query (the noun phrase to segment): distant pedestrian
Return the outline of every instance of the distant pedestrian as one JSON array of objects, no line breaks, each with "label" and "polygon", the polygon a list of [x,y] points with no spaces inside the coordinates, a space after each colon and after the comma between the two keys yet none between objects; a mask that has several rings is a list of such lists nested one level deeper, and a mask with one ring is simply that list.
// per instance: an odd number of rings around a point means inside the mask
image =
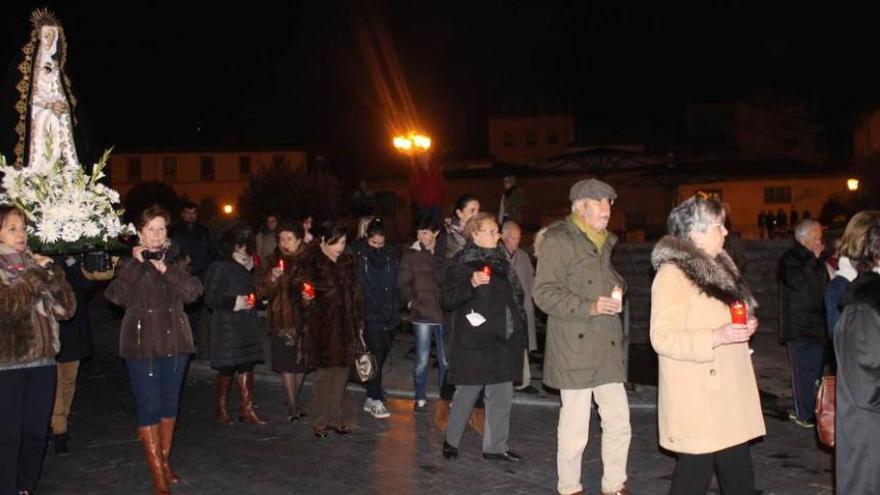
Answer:
[{"label": "distant pedestrian", "polygon": [[276,229],[279,223],[278,216],[274,214],[270,214],[265,219],[264,223],[255,236],[256,252],[261,261],[271,255],[275,252],[277,243],[276,238]]},{"label": "distant pedestrian", "polygon": [[507,221],[512,221],[518,224],[522,223],[522,207],[525,201],[525,197],[521,187],[517,183],[517,176],[509,175],[503,178],[503,185],[504,189],[502,193],[499,208],[498,217],[499,225],[503,225]]}]

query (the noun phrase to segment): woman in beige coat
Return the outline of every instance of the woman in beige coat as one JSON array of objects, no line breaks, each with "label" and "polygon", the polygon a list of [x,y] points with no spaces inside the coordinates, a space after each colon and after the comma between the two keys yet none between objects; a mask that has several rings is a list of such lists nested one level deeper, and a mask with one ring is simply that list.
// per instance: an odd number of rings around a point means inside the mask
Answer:
[{"label": "woman in beige coat", "polygon": [[652,252],[652,262],[657,272],[652,288],[651,342],[659,357],[659,381],[658,404],[659,442],[662,447],[678,454],[670,494],[705,494],[714,470],[723,494],[753,494],[754,476],[748,442],[766,434],[748,342],[758,325],[755,317],[743,315],[745,323],[732,323],[731,306],[742,302],[750,315],[757,304],[730,258],[723,249],[725,235],[724,212],[721,203],[696,195],[673,209],[668,220],[669,235],[659,241]]}]

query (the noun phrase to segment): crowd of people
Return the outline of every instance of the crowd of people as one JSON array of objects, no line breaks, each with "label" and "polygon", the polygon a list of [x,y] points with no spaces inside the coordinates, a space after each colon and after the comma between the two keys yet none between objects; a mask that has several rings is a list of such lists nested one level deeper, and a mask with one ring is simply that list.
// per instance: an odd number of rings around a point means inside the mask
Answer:
[{"label": "crowd of people", "polygon": [[[469,426],[482,436],[482,457],[497,462],[520,462],[510,424],[514,393],[533,393],[528,353],[537,348],[535,309],[547,314],[543,384],[560,392],[556,456],[559,494],[582,494],[581,467],[589,436],[590,413],[594,401],[601,417],[602,494],[625,494],[632,429],[625,380],[622,314],[627,283],[610,261],[617,238],[607,227],[618,193],[607,183],[587,178],[570,187],[571,214],[535,235],[534,258],[520,248],[522,226],[510,219],[517,207],[502,216],[481,211],[480,199],[467,193],[458,198],[445,221],[428,212],[415,221],[412,244],[399,249],[382,218],[367,217],[351,235],[344,223],[269,215],[259,230],[243,224],[228,228],[215,244],[209,231],[198,223],[196,205],[184,204],[179,226],[170,234],[171,214],[158,205],[143,210],[137,224],[138,244],[119,264],[104,294],[108,301],[125,309],[119,332],[119,355],[125,362],[137,406],[138,433],[157,493],[168,493],[180,479],[171,462],[181,392],[189,358],[202,346],[216,375],[214,414],[219,424],[266,424],[255,407],[254,366],[265,361],[280,377],[287,421],[308,421],[317,439],[355,433],[355,423],[343,405],[356,354],[365,347],[375,357],[375,371],[365,383],[364,411],[379,420],[389,417],[382,371],[403,320],[413,332],[413,413],[428,412],[428,379],[434,347],[440,399],[434,404],[434,422],[444,433],[441,456],[454,462]],[[677,455],[670,493],[706,493],[714,473],[724,493],[752,493],[756,482],[748,443],[766,433],[748,339],[757,331],[756,301],[732,257],[725,252],[726,210],[717,200],[698,194],[675,207],[668,217],[668,235],[656,243],[650,259],[656,272],[651,293],[650,340],[659,357],[658,412],[659,446]],[[790,420],[805,428],[814,427],[815,383],[829,362],[825,351],[830,340],[838,376],[837,481],[839,491],[867,493],[880,482],[870,451],[878,424],[877,330],[880,326],[880,212],[866,211],[853,216],[833,257],[826,259],[821,224],[803,219],[794,227],[795,244],[779,261],[780,336],[790,349],[794,398]],[[79,360],[86,354],[74,344],[59,346],[59,325],[75,326],[85,305],[77,264],[33,254],[26,248],[25,216],[11,206],[0,210],[0,311],[17,344],[3,346],[1,364],[3,493],[34,492],[50,426],[57,453],[67,452],[66,425]],[[239,401],[238,417],[229,414],[228,398],[235,382]],[[313,383],[307,405],[299,395],[306,379]],[[197,325],[205,325],[210,332],[197,341]],[[262,347],[268,332],[269,353]]]}]

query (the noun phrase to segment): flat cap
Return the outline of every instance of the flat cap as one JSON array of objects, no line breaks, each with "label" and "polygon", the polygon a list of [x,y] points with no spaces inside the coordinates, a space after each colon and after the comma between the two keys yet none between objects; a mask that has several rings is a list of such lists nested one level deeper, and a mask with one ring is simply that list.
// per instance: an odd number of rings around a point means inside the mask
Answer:
[{"label": "flat cap", "polygon": [[579,181],[572,186],[570,192],[570,200],[573,202],[582,199],[587,198],[595,200],[599,200],[608,198],[613,200],[617,198],[617,194],[613,187],[604,182],[592,178]]}]

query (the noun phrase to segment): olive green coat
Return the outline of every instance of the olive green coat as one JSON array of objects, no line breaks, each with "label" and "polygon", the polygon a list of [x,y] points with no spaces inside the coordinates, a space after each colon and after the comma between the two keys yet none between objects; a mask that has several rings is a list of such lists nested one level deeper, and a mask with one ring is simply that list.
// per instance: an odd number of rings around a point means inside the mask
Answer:
[{"label": "olive green coat", "polygon": [[606,315],[590,316],[590,306],[601,296],[610,297],[614,285],[624,286],[624,280],[611,264],[610,257],[617,238],[611,233],[601,251],[586,237],[570,219],[554,223],[548,228],[538,261],[533,297],[536,305],[548,315],[543,381],[548,386],[559,389],[585,389],[611,383],[622,383],[625,379],[622,343],[622,323],[620,317]]}]

